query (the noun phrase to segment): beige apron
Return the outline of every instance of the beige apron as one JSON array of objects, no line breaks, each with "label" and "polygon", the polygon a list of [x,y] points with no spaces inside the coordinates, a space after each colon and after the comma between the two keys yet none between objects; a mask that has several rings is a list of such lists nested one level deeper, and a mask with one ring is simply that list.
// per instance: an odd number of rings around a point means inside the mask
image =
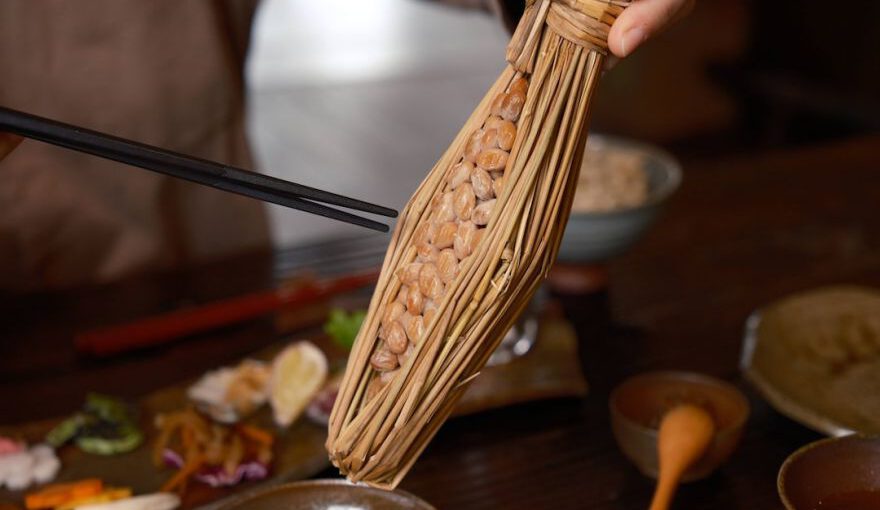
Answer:
[{"label": "beige apron", "polygon": [[[242,72],[255,0],[3,0],[0,4],[0,105],[14,108],[236,166],[252,168],[244,133]],[[0,165],[0,289],[58,287],[112,279],[132,273],[171,267],[267,245],[268,232],[263,205],[256,201],[25,139]]]}]

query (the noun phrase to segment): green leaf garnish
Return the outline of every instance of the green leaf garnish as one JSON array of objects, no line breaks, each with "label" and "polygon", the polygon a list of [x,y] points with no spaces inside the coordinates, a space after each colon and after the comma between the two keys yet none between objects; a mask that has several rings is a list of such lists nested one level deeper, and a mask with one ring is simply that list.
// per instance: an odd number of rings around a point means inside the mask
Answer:
[{"label": "green leaf garnish", "polygon": [[360,328],[366,315],[366,311],[359,310],[348,313],[344,310],[340,309],[334,309],[330,311],[329,317],[324,326],[324,332],[330,336],[339,345],[347,350],[351,349]]}]

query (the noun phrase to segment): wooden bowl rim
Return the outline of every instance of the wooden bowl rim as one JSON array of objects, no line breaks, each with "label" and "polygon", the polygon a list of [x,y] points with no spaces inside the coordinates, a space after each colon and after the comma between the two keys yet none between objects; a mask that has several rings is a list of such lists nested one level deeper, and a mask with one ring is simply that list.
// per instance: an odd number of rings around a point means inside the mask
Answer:
[{"label": "wooden bowl rim", "polygon": [[846,442],[855,440],[859,441],[866,440],[876,442],[880,445],[880,435],[875,435],[854,433],[848,435],[823,438],[809,443],[799,448],[789,455],[780,467],[777,477],[777,492],[783,504],[787,510],[797,510],[787,495],[785,478],[792,465],[807,454],[818,448],[823,448],[830,444],[835,444],[841,442]]}]

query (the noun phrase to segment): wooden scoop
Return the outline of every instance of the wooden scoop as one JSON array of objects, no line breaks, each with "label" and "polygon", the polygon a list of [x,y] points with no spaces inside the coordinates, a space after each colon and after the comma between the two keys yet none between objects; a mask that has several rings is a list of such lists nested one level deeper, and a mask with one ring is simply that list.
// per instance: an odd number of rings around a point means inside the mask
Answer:
[{"label": "wooden scoop", "polygon": [[660,424],[658,441],[659,473],[657,485],[651,505],[649,510],[668,510],[675,492],[681,478],[688,468],[701,458],[710,444],[715,433],[714,421],[702,407],[686,404],[675,407],[665,414]]}]

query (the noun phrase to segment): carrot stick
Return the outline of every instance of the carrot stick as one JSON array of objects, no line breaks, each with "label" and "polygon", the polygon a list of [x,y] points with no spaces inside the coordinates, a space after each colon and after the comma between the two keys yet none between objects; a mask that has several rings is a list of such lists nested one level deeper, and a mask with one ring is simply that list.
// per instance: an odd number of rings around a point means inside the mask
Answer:
[{"label": "carrot stick", "polygon": [[62,505],[72,500],[97,495],[103,490],[103,483],[100,479],[92,478],[68,483],[48,485],[39,491],[26,495],[25,500],[26,508],[31,509],[51,508]]}]

